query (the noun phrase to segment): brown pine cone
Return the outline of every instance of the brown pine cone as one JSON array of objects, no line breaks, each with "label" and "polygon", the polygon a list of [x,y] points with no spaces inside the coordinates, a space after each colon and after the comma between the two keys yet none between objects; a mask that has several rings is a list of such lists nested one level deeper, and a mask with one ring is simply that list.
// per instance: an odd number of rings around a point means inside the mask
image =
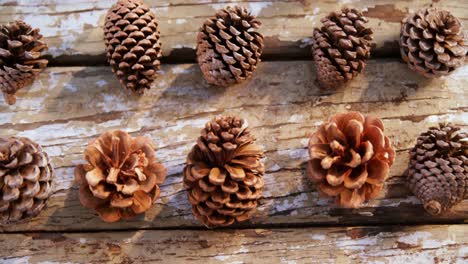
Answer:
[{"label": "brown pine cone", "polygon": [[256,31],[260,27],[261,22],[245,8],[237,6],[235,7],[228,7],[217,12],[215,16],[206,20],[199,32],[197,38],[197,60],[205,79],[208,83],[220,86],[227,86],[242,82],[252,76],[260,60],[264,45],[263,40],[263,36]]},{"label": "brown pine cone", "polygon": [[322,28],[315,28],[313,34],[313,42],[312,49],[318,83],[322,88],[329,89],[335,88],[352,79],[365,69],[367,59],[370,57],[372,34],[372,30],[364,25],[369,21],[361,12],[355,9],[344,8],[340,11],[331,13],[326,17],[321,20],[322,24]]},{"label": "brown pine cone", "polygon": [[415,13],[410,15],[403,20],[400,35],[400,51],[403,59],[411,69],[429,78],[434,78],[442,75],[446,75],[460,66],[463,65],[467,51],[464,41],[462,26],[459,20],[449,12],[444,10],[439,10],[435,8],[424,8]]},{"label": "brown pine cone", "polygon": [[237,222],[246,221],[257,206],[258,201],[261,197],[264,184],[263,178],[264,170],[264,164],[259,160],[264,156],[264,152],[260,146],[255,143],[255,139],[246,126],[243,119],[236,117],[219,117],[207,123],[200,136],[188,156],[186,166],[184,170],[184,185],[187,190],[189,201],[192,205],[192,212],[204,225],[210,228],[220,226],[227,226]]},{"label": "brown pine cone", "polygon": [[143,94],[145,90],[150,88],[151,84],[157,77],[157,72],[160,68],[161,49],[160,34],[155,15],[143,1],[139,0],[120,0],[107,12],[104,30],[107,53],[107,59],[120,82],[124,86],[129,89],[137,92]]},{"label": "brown pine cone", "polygon": [[79,193],[80,202],[86,207],[95,210],[105,222],[114,222],[122,219],[129,219],[148,210],[155,201],[159,198],[160,192],[159,186],[164,182],[166,174],[166,168],[157,161],[154,152],[154,145],[148,137],[131,137],[128,133],[121,131],[105,132],[98,138],[89,143],[85,151],[85,157],[87,164],[79,165],[75,170],[75,179],[80,186]]},{"label": "brown pine cone", "polygon": [[32,29],[30,25],[20,20],[4,25],[0,25],[0,89],[7,103],[11,105],[16,103],[15,92],[32,83],[35,78],[47,65],[48,61],[42,58],[42,53],[47,49],[47,45],[43,40],[43,36],[39,33],[39,29]]},{"label": "brown pine cone", "polygon": [[309,146],[310,161],[307,166],[308,175],[315,184],[319,192],[326,197],[336,197],[336,202],[343,207],[352,208],[359,208],[364,201],[375,198],[381,191],[395,157],[395,152],[391,145],[388,137],[384,135],[384,127],[382,121],[378,118],[370,116],[364,117],[360,112],[350,112],[348,113],[340,113],[333,116],[325,123],[310,137]]},{"label": "brown pine cone", "polygon": [[411,150],[410,155],[409,169],[407,171],[409,186],[412,191],[422,202],[426,211],[433,215],[437,215],[453,206],[468,197],[468,135],[457,127],[450,124],[440,124],[439,127],[432,127],[418,137],[415,147]]},{"label": "brown pine cone", "polygon": [[8,224],[22,221],[36,216],[45,206],[48,199],[53,192],[53,183],[54,171],[47,154],[42,149],[39,145],[27,138],[19,138],[15,137],[5,138],[0,137],[0,224]]}]

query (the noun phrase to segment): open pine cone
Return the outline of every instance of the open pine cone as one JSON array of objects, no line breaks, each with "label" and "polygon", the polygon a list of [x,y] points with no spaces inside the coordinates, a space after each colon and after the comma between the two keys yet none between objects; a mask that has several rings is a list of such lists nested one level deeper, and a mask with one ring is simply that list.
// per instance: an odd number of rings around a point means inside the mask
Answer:
[{"label": "open pine cone", "polygon": [[318,83],[322,88],[329,89],[335,88],[352,79],[365,69],[367,59],[370,57],[372,34],[372,30],[364,25],[369,21],[361,12],[355,9],[344,8],[340,11],[331,13],[326,17],[321,20],[322,24],[322,28],[315,28],[313,34],[313,42],[312,49]]},{"label": "open pine cone", "polygon": [[27,138],[19,138],[15,137],[5,138],[0,137],[0,224],[7,224],[14,223],[29,219],[37,215],[44,207],[53,190],[53,179],[54,171],[47,154],[42,149],[39,145]]},{"label": "open pine cone", "polygon": [[384,135],[384,126],[380,119],[370,116],[364,117],[360,112],[351,112],[347,113],[340,113],[333,116],[316,131],[309,139],[309,150],[310,160],[307,165],[308,174],[321,194],[328,197],[336,197],[336,202],[343,207],[352,208],[359,208],[364,201],[375,198],[381,191],[395,157],[395,152],[390,143],[388,137]]},{"label": "open pine cone", "polygon": [[264,156],[264,152],[260,146],[254,143],[255,139],[245,125],[243,120],[237,117],[219,117],[206,124],[196,144],[188,155],[187,164],[184,170],[184,185],[188,192],[188,198],[192,206],[192,213],[207,227],[225,226],[248,219],[257,206],[258,201],[261,197],[264,184],[263,178],[264,170],[264,164],[259,160]]},{"label": "open pine cone", "polygon": [[85,159],[89,163],[77,166],[75,170],[75,179],[80,186],[79,195],[80,200],[84,207],[96,210],[102,219],[107,222],[114,222],[122,219],[128,219],[148,210],[160,195],[159,185],[165,181],[166,171],[164,166],[156,160],[153,143],[146,137],[138,137],[134,138],[122,131],[105,132],[98,138],[89,143],[85,151]]},{"label": "open pine cone", "polygon": [[155,15],[143,1],[139,0],[119,0],[115,5],[111,7],[106,16],[106,20],[104,30],[107,53],[107,59],[120,82],[127,88],[137,92],[143,94],[145,90],[150,88],[151,84],[157,77],[157,72],[160,68],[161,48],[160,35]]},{"label": "open pine cone", "polygon": [[220,86],[227,86],[241,82],[251,77],[257,66],[260,61],[260,57],[264,46],[262,35],[256,31],[260,27],[261,22],[245,8],[236,6],[237,7],[228,7],[217,12],[215,16],[206,20],[198,34],[197,41],[197,53],[198,63],[205,78],[208,83]]},{"label": "open pine cone", "polygon": [[47,49],[47,45],[43,40],[43,36],[39,33],[39,29],[32,29],[30,25],[19,20],[5,25],[0,25],[0,91],[2,92],[6,102],[11,105],[16,103],[15,93],[19,90],[33,82],[34,78],[47,66],[48,61],[42,58],[42,52]]},{"label": "open pine cone", "polygon": [[403,20],[400,35],[400,51],[403,59],[409,66],[413,70],[427,77],[432,78],[447,74],[463,64],[468,50],[464,44],[464,36],[461,23],[457,18],[447,11],[434,8],[424,8],[413,14],[411,14]]},{"label": "open pine cone", "polygon": [[409,169],[407,171],[409,186],[412,191],[422,202],[427,212],[433,215],[437,215],[450,208],[462,200],[468,197],[468,135],[457,127],[450,124],[440,124],[439,127],[432,127],[417,138],[417,143],[410,153]]}]

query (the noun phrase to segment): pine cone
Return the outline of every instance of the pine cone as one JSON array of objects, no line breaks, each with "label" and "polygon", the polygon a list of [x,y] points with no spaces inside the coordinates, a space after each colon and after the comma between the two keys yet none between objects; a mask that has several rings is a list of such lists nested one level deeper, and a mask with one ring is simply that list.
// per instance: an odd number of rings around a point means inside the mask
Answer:
[{"label": "pine cone", "polygon": [[26,138],[19,138],[15,137],[5,138],[0,137],[0,198],[0,224],[8,224],[22,221],[36,216],[44,208],[49,197],[53,191],[53,183],[54,171],[47,154],[42,149],[39,145]]},{"label": "pine cone", "polygon": [[400,38],[400,51],[403,59],[409,66],[413,70],[427,77],[432,78],[447,74],[463,64],[465,59],[467,49],[464,43],[462,26],[459,20],[448,11],[438,10],[435,8],[428,8],[420,10],[404,19],[402,23]]},{"label": "pine cone", "polygon": [[310,161],[307,166],[308,175],[316,185],[318,190],[323,196],[336,197],[336,202],[343,207],[352,208],[359,208],[364,201],[375,198],[380,192],[389,173],[389,169],[393,163],[395,156],[395,152],[390,143],[389,139],[384,134],[384,127],[382,121],[378,118],[369,116],[365,117],[360,112],[351,112],[347,113],[340,113],[333,116],[325,123],[310,137],[309,146]]},{"label": "pine cone", "polygon": [[143,94],[145,90],[150,88],[151,84],[157,77],[156,73],[160,68],[161,49],[160,34],[154,13],[150,11],[149,7],[140,0],[120,0],[107,12],[104,31],[107,54],[107,59],[120,82],[127,88],[137,92]]},{"label": "pine cone", "polygon": [[0,88],[7,103],[11,105],[16,103],[15,92],[32,83],[35,78],[47,65],[48,61],[42,58],[42,52],[46,50],[47,46],[42,37],[39,33],[39,29],[32,29],[30,25],[20,20],[4,25],[0,25]]},{"label": "pine cone", "polygon": [[364,25],[369,21],[361,12],[355,9],[343,8],[341,11],[329,13],[331,14],[321,20],[323,24],[321,28],[315,28],[313,34],[313,42],[312,49],[316,71],[317,81],[322,88],[329,89],[335,88],[352,79],[360,73],[366,67],[366,62],[370,55],[372,36],[372,30]]},{"label": "pine cone", "polygon": [[208,83],[220,86],[227,86],[242,82],[252,76],[260,60],[264,45],[262,35],[256,31],[260,27],[261,22],[245,8],[236,6],[237,7],[228,7],[217,12],[215,16],[206,20],[199,32],[197,38],[197,60],[205,79]]},{"label": "pine cone", "polygon": [[407,173],[410,189],[422,202],[427,212],[433,215],[437,215],[453,206],[462,200],[468,197],[468,135],[460,131],[460,127],[457,127],[450,124],[440,124],[440,127],[431,127],[428,131],[421,134],[418,138],[415,147],[411,150],[409,166]]},{"label": "pine cone", "polygon": [[219,117],[207,123],[200,136],[188,156],[186,166],[184,170],[184,184],[188,192],[188,198],[192,206],[192,213],[207,227],[225,226],[232,225],[235,221],[239,222],[247,220],[257,206],[258,201],[261,197],[264,184],[263,178],[264,170],[264,165],[260,160],[264,155],[262,148],[254,143],[255,139],[246,126],[243,120],[237,117]]},{"label": "pine cone", "polygon": [[75,179],[80,186],[79,195],[80,200],[84,207],[96,210],[102,219],[107,222],[114,222],[122,219],[129,219],[148,210],[160,195],[159,185],[164,182],[166,174],[166,168],[157,161],[154,152],[154,145],[148,137],[138,137],[134,138],[122,131],[105,132],[98,138],[89,143],[85,151],[85,158],[88,163],[78,166],[75,170]]}]

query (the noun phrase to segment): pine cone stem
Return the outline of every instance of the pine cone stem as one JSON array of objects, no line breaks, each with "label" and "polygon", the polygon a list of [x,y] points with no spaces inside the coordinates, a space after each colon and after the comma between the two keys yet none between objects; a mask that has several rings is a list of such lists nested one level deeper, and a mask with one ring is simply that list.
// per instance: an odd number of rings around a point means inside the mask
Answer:
[{"label": "pine cone stem", "polygon": [[442,206],[439,202],[434,200],[430,200],[430,201],[424,203],[424,207],[427,212],[432,215],[439,215],[442,211]]},{"label": "pine cone stem", "polygon": [[10,105],[14,105],[16,102],[16,96],[13,94],[5,93],[4,91],[3,95],[6,103]]}]

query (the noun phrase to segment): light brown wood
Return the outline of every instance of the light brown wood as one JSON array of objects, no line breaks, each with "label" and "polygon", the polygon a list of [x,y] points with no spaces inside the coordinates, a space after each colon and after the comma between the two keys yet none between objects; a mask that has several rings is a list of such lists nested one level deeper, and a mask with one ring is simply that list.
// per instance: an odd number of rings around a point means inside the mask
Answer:
[{"label": "light brown wood", "polygon": [[466,263],[468,259],[468,231],[465,225],[446,226],[417,226],[373,227],[282,229],[258,229],[211,231],[176,230],[156,231],[152,230],[123,232],[87,233],[46,233],[6,234],[0,235],[1,246],[0,259],[6,263],[26,263],[30,264],[47,262],[62,263],[204,263],[323,263],[390,263],[394,264],[415,263]]},{"label": "light brown wood", "polygon": [[[241,226],[265,226],[291,224],[354,224],[439,223],[462,222],[468,218],[468,202],[466,201],[441,217],[433,217],[425,214],[417,199],[410,195],[402,175],[407,166],[408,152],[421,132],[441,121],[450,121],[466,127],[468,118],[467,107],[468,66],[462,67],[449,76],[438,80],[429,81],[410,71],[406,65],[393,60],[370,61],[366,72],[342,89],[335,91],[318,89],[314,84],[313,63],[308,61],[280,62],[262,62],[252,81],[226,89],[211,87],[204,82],[196,64],[164,65],[161,76],[145,96],[139,97],[123,90],[108,67],[74,67],[48,68],[31,87],[19,91],[17,105],[10,107],[0,100],[0,136],[12,135],[29,137],[43,145],[55,164],[57,189],[47,209],[38,217],[26,224],[4,227],[4,231],[58,230],[93,230],[139,228],[175,228],[202,225],[192,216],[182,183],[182,171],[187,153],[194,143],[206,121],[219,114],[234,114],[246,118],[259,143],[266,149],[266,188],[258,210],[253,219]],[[308,134],[313,133],[320,123],[335,112],[358,110],[379,116],[383,119],[387,132],[397,151],[397,157],[385,189],[379,197],[358,210],[340,209],[331,201],[319,197],[314,187],[305,176],[304,165],[308,158],[306,147]],[[73,181],[73,170],[75,165],[83,162],[83,151],[87,143],[105,130],[122,129],[133,134],[151,136],[157,147],[156,154],[168,169],[169,173],[158,202],[147,214],[132,221],[109,224],[103,223],[92,211],[82,207],[77,198],[77,187]]]},{"label": "light brown wood", "polygon": [[[339,0],[335,1],[317,0],[221,1],[199,0],[147,1],[158,18],[162,35],[163,53],[172,60],[193,61],[195,57],[196,33],[207,17],[213,16],[216,11],[224,6],[239,4],[247,7],[262,20],[264,26],[259,30],[265,37],[266,47],[264,53],[265,58],[273,59],[281,57],[298,58],[311,58],[309,46],[313,28],[319,26],[321,18],[345,5],[367,10],[366,13],[370,20],[369,24],[375,32],[375,43],[374,56],[399,56],[397,40],[399,35],[401,19],[408,13],[430,4],[449,10],[460,19],[466,28],[468,20],[468,2],[463,0],[441,0],[437,1],[423,0],[414,1],[402,0]],[[48,53],[54,57],[54,63],[60,63],[93,65],[105,62],[103,35],[102,27],[107,10],[116,1],[84,0],[57,0],[43,1],[39,0],[23,1],[0,0],[0,23],[6,23],[15,19],[22,19],[34,26],[40,28],[50,48]]]},{"label": "light brown wood", "polygon": [[[225,89],[205,84],[197,64],[164,65],[154,86],[145,96],[140,97],[122,89],[109,67],[92,67],[106,64],[102,26],[107,9],[117,0],[32,0],[28,1],[0,0],[0,25],[20,18],[40,29],[49,45],[48,57],[52,65],[89,66],[49,68],[30,87],[19,91],[17,105],[8,107],[0,97],[0,136],[26,136],[40,143],[49,154],[56,168],[56,189],[46,209],[37,217],[26,223],[0,228],[0,263],[251,263],[468,263],[468,199],[438,218],[426,214],[420,203],[408,190],[404,176],[410,149],[419,133],[444,120],[468,128],[468,65],[446,77],[431,81],[419,76],[399,61],[398,39],[401,19],[409,13],[430,4],[450,11],[460,19],[466,30],[468,26],[468,2],[463,0],[245,0],[225,1],[203,0],[146,0],[158,17],[163,44],[164,62],[195,62],[196,32],[203,22],[224,6],[238,4],[248,7],[264,23],[260,31],[265,37],[263,60],[251,81]],[[234,114],[246,118],[259,144],[265,148],[266,187],[258,209],[251,220],[231,227],[240,229],[207,230],[193,217],[182,184],[182,171],[186,156],[207,120],[222,114]],[[339,208],[330,200],[320,198],[305,174],[305,163],[308,159],[307,138],[328,116],[341,111],[360,111],[382,117],[386,131],[398,152],[382,195],[357,210]],[[161,197],[147,213],[132,220],[109,224],[102,222],[94,212],[81,206],[73,176],[74,167],[83,162],[83,151],[88,142],[106,130],[123,129],[134,135],[145,135],[153,139],[157,147],[156,154],[168,169],[167,181],[161,186]],[[374,31],[375,45],[373,57],[391,57],[395,59],[371,60],[365,73],[338,91],[321,90],[316,86],[310,46],[313,28],[319,26],[321,18],[345,5],[363,9]],[[325,227],[342,225],[362,227]],[[302,61],[273,61],[298,59]]]}]

